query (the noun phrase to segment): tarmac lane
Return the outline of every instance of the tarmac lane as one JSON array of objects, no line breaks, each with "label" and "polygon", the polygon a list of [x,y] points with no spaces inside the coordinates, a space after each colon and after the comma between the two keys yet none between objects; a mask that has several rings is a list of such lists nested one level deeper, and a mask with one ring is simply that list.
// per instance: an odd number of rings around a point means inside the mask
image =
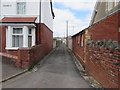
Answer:
[{"label": "tarmac lane", "polygon": [[47,57],[45,61],[41,67],[38,66],[36,69],[36,72],[29,72],[20,76],[17,77],[11,80],[4,82],[2,85],[3,88],[90,88],[90,87],[86,81],[81,77],[79,72],[74,62],[72,57],[68,51],[68,48],[64,45],[66,44],[61,44],[51,55]]},{"label": "tarmac lane", "polygon": [[14,75],[24,71],[24,69],[18,68],[13,65],[10,61],[12,61],[10,59],[5,57],[1,57],[0,60],[1,58],[0,65],[1,69],[1,73],[0,73],[2,76],[2,78],[0,78],[1,81],[8,78],[13,76]]}]

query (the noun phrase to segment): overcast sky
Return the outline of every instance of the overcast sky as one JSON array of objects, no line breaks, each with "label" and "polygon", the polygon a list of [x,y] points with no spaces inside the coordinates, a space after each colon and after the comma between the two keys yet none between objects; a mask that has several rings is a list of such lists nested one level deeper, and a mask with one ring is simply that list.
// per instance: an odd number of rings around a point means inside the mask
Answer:
[{"label": "overcast sky", "polygon": [[88,27],[90,22],[93,11],[96,1],[97,0],[63,0],[65,1],[61,0],[53,0],[53,6],[55,15],[54,24],[54,37],[58,36],[61,37],[65,36],[66,34],[66,22],[68,19],[69,23],[69,35],[73,35]]}]

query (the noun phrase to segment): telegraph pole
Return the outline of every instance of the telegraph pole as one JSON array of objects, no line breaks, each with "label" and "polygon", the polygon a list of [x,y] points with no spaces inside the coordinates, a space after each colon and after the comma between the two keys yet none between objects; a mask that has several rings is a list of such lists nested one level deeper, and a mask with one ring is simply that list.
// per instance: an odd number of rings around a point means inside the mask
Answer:
[{"label": "telegraph pole", "polygon": [[68,19],[66,22],[66,44],[68,48]]}]

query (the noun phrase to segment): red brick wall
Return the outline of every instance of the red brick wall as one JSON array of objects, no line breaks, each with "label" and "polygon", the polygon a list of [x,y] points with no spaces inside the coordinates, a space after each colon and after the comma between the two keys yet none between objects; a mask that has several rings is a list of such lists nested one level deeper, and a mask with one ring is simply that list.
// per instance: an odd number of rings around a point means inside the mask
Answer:
[{"label": "red brick wall", "polygon": [[[107,48],[99,47],[95,46],[95,47],[87,45],[84,44],[84,47],[82,49],[77,43],[76,37],[80,36],[81,33],[72,37],[73,41],[73,51],[76,56],[82,64],[86,69],[90,75],[91,75],[106,88],[120,88],[120,77],[119,73],[120,57],[120,50]],[[89,33],[89,35],[93,41],[98,41],[98,40],[102,41],[104,40],[108,41],[109,40],[116,41],[120,42],[120,32],[118,32],[118,29],[120,26],[119,20],[120,12],[118,12],[107,18],[95,24],[87,29]],[[85,60],[85,56],[86,58],[86,62],[84,62]],[[86,52],[85,50],[86,47]],[[83,35],[85,35],[84,33]],[[119,24],[119,27],[118,26]]]},{"label": "red brick wall", "polygon": [[119,13],[117,13],[111,16],[96,24],[89,28],[89,31],[91,35],[91,38],[94,40],[105,40],[103,39],[107,40],[111,40],[109,39],[118,41],[118,22],[119,18],[118,20],[118,15],[120,15],[120,11]]},{"label": "red brick wall", "polygon": [[1,35],[0,33],[1,37],[1,52],[13,55],[17,56],[17,52],[19,51],[15,50],[8,50],[4,49],[6,48],[6,28],[4,27],[0,27],[0,29]]},{"label": "red brick wall", "polygon": [[[84,47],[82,47],[80,46],[81,42],[80,41],[81,41],[80,35],[77,35],[77,36],[73,37],[72,48],[73,48],[73,50],[77,58],[79,59],[82,64],[84,65]],[[80,40],[80,41],[79,41],[80,43],[78,43],[78,40]],[[85,35],[83,34],[85,39]],[[79,37],[80,39],[78,39]],[[85,43],[84,43],[85,44]]]},{"label": "red brick wall", "polygon": [[2,31],[1,33],[2,29],[0,26],[0,53],[2,48],[2,42],[1,44],[2,39],[1,41],[2,38],[2,34],[1,36]]},{"label": "red brick wall", "polygon": [[[40,32],[39,29],[36,29],[36,43],[37,45],[30,48],[20,48],[17,50],[8,50],[4,49],[6,48],[6,32],[5,27],[2,27],[2,52],[5,53],[10,54],[16,56],[18,56],[18,60],[17,60],[15,65],[18,67],[29,68],[39,61],[39,60],[53,49],[53,33],[46,25],[42,23],[42,24],[39,25],[41,29],[40,28]],[[41,42],[40,44],[38,43]]]},{"label": "red brick wall", "polygon": [[45,50],[45,53],[49,53],[47,52],[50,51],[53,47],[53,33],[46,25],[42,23],[41,26],[41,42]]},{"label": "red brick wall", "polygon": [[6,52],[6,48],[5,50],[6,46],[6,31],[5,27],[0,27],[1,29],[0,28],[2,38],[1,39],[2,51],[2,52]]},{"label": "red brick wall", "polygon": [[45,24],[41,24],[40,28],[41,27],[40,35],[41,37],[41,44],[35,46],[31,48],[19,48],[19,60],[23,68],[30,68],[31,67],[39,61],[40,61],[41,58],[50,52],[53,48],[52,44],[53,46],[53,33]]},{"label": "red brick wall", "polygon": [[119,73],[118,75],[119,66],[118,63],[119,63],[118,61],[120,60],[119,56],[120,58],[120,51],[113,49],[102,48],[94,47],[88,47],[88,52],[86,66],[87,70],[89,73],[91,75],[98,81],[104,86],[102,87],[109,88],[118,88],[118,84],[120,84],[119,81],[118,77]]}]

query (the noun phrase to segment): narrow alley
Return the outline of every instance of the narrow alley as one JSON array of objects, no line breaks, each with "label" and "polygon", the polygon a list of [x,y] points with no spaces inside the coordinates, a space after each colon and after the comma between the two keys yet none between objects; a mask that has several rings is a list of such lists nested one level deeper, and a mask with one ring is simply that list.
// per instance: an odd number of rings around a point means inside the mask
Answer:
[{"label": "narrow alley", "polygon": [[68,51],[68,48],[63,44],[62,44],[48,57],[47,58],[41,67],[38,66],[36,72],[32,72],[25,74],[13,79],[8,81],[4,83],[3,84],[3,88],[90,88],[88,84],[80,75],[78,70],[77,69],[77,68],[74,63],[73,58]]}]

